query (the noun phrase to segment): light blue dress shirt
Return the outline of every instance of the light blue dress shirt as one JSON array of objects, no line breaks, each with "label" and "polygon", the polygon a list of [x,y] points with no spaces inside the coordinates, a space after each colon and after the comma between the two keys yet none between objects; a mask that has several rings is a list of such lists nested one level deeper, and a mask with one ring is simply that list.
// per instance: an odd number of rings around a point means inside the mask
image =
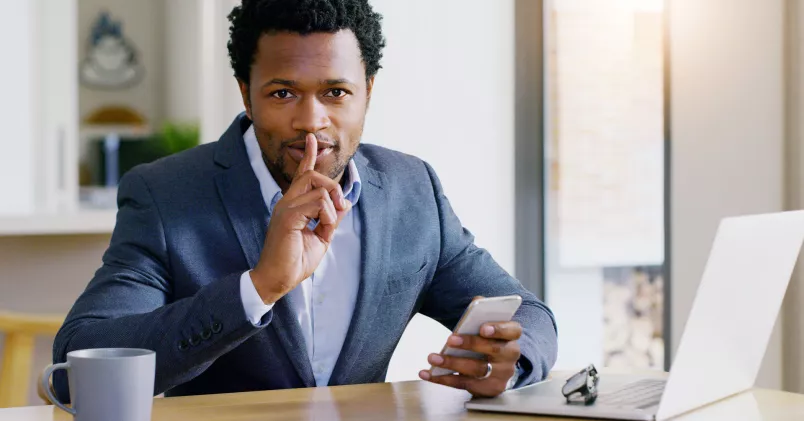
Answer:
[{"label": "light blue dress shirt", "polygon": [[[352,211],[346,215],[336,230],[334,238],[321,263],[311,276],[290,292],[287,297],[301,327],[317,386],[327,386],[345,339],[355,306],[359,284],[361,263],[361,224],[356,210],[361,190],[361,181],[355,164],[350,160],[345,174],[344,195],[353,205]],[[260,186],[262,196],[270,214],[282,196],[282,191],[266,167],[252,125],[243,136],[249,160]],[[252,282],[248,271],[240,277],[241,297],[247,317],[253,324],[258,325],[260,320],[272,307],[263,303]]]}]

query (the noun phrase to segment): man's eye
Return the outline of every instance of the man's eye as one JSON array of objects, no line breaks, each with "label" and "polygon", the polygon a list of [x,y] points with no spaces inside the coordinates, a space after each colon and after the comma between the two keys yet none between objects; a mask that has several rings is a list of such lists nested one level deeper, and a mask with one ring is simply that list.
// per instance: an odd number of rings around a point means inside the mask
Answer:
[{"label": "man's eye", "polygon": [[294,96],[290,91],[286,89],[282,89],[274,92],[270,95],[272,96],[279,99],[286,99],[294,97]]},{"label": "man's eye", "polygon": [[345,90],[336,88],[331,90],[325,94],[325,96],[337,98],[341,98],[345,96],[347,93]]}]

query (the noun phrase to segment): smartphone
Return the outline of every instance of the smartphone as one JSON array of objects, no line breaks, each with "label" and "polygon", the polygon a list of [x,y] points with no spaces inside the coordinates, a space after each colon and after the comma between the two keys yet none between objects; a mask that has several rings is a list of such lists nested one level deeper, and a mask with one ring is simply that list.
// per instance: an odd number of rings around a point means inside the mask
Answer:
[{"label": "smartphone", "polygon": [[[510,321],[520,306],[522,301],[521,297],[517,295],[482,298],[476,298],[470,303],[453,331],[454,335],[479,335],[481,326],[486,323],[495,322],[503,322]],[[481,359],[486,358],[483,354],[461,349],[452,348],[445,344],[441,352],[444,355],[468,358]],[[445,375],[454,373],[454,371],[439,367],[431,367],[431,372],[433,376]]]}]

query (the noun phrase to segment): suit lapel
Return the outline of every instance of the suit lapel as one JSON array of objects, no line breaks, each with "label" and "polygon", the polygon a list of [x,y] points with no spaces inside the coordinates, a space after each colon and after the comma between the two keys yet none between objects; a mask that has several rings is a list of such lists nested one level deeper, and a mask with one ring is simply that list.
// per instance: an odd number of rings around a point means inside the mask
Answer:
[{"label": "suit lapel", "polygon": [[368,166],[368,161],[359,151],[354,157],[363,185],[357,208],[361,222],[361,263],[362,267],[357,299],[354,311],[343,347],[333,371],[329,384],[332,385],[348,383],[351,369],[365,344],[369,342],[373,333],[372,324],[387,282],[386,262],[390,260],[390,240],[388,230],[388,190],[385,186],[385,175]]},{"label": "suit lapel", "polygon": [[268,219],[268,212],[260,195],[259,185],[250,165],[238,165],[218,174],[215,178],[219,194],[225,209],[250,268],[255,267],[259,259]]},{"label": "suit lapel", "polygon": [[[269,212],[260,193],[259,183],[249,162],[242,135],[251,123],[241,114],[219,141],[216,148],[215,159],[218,164],[227,169],[216,175],[215,180],[218,192],[246,259],[250,268],[255,267],[259,259],[269,221]],[[315,387],[315,382],[301,329],[296,320],[287,297],[283,297],[273,307],[274,314],[271,324],[305,387]]]}]

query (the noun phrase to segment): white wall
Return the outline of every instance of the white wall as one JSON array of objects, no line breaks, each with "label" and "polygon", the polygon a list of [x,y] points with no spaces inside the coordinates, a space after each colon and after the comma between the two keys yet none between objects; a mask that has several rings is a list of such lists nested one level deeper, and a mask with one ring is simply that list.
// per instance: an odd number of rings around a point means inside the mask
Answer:
[{"label": "white wall", "polygon": [[[497,261],[512,274],[514,269],[514,13],[512,0],[453,0],[443,1],[421,0],[372,0],[375,10],[383,15],[383,28],[387,43],[367,118],[363,141],[413,154],[429,162],[437,173],[456,213],[466,227],[476,235],[477,244],[488,249]],[[426,355],[438,351],[449,333],[441,325],[418,315],[406,331],[389,368],[388,381],[415,379],[419,368],[427,368]]]},{"label": "white wall", "polygon": [[483,0],[414,1],[374,0],[372,4],[384,17],[383,24],[387,45],[367,118],[363,140],[415,155],[428,161],[438,174],[456,212],[466,227],[476,235],[478,244],[487,247],[501,265],[512,272],[514,268],[514,16],[512,0],[487,1]]},{"label": "white wall", "polygon": [[[718,222],[723,216],[778,211],[783,209],[783,19],[783,0],[754,1],[750,0],[675,0],[669,3],[671,47],[671,106],[672,184],[671,217],[672,347],[677,347],[698,286]],[[781,387],[781,342],[778,333],[772,339],[760,377],[760,385]]]},{"label": "white wall", "polygon": [[161,98],[164,109],[164,118],[173,121],[195,122],[199,120],[200,108],[199,104],[200,92],[200,51],[201,29],[200,20],[201,7],[200,0],[170,0],[163,2],[164,22],[164,44],[163,51],[164,87]]},{"label": "white wall", "polygon": [[241,96],[229,62],[227,47],[229,24],[227,18],[233,7],[239,4],[239,0],[197,0],[202,2],[200,8],[201,33],[200,40],[200,98],[200,116],[201,142],[216,142],[237,115],[244,110]]}]

